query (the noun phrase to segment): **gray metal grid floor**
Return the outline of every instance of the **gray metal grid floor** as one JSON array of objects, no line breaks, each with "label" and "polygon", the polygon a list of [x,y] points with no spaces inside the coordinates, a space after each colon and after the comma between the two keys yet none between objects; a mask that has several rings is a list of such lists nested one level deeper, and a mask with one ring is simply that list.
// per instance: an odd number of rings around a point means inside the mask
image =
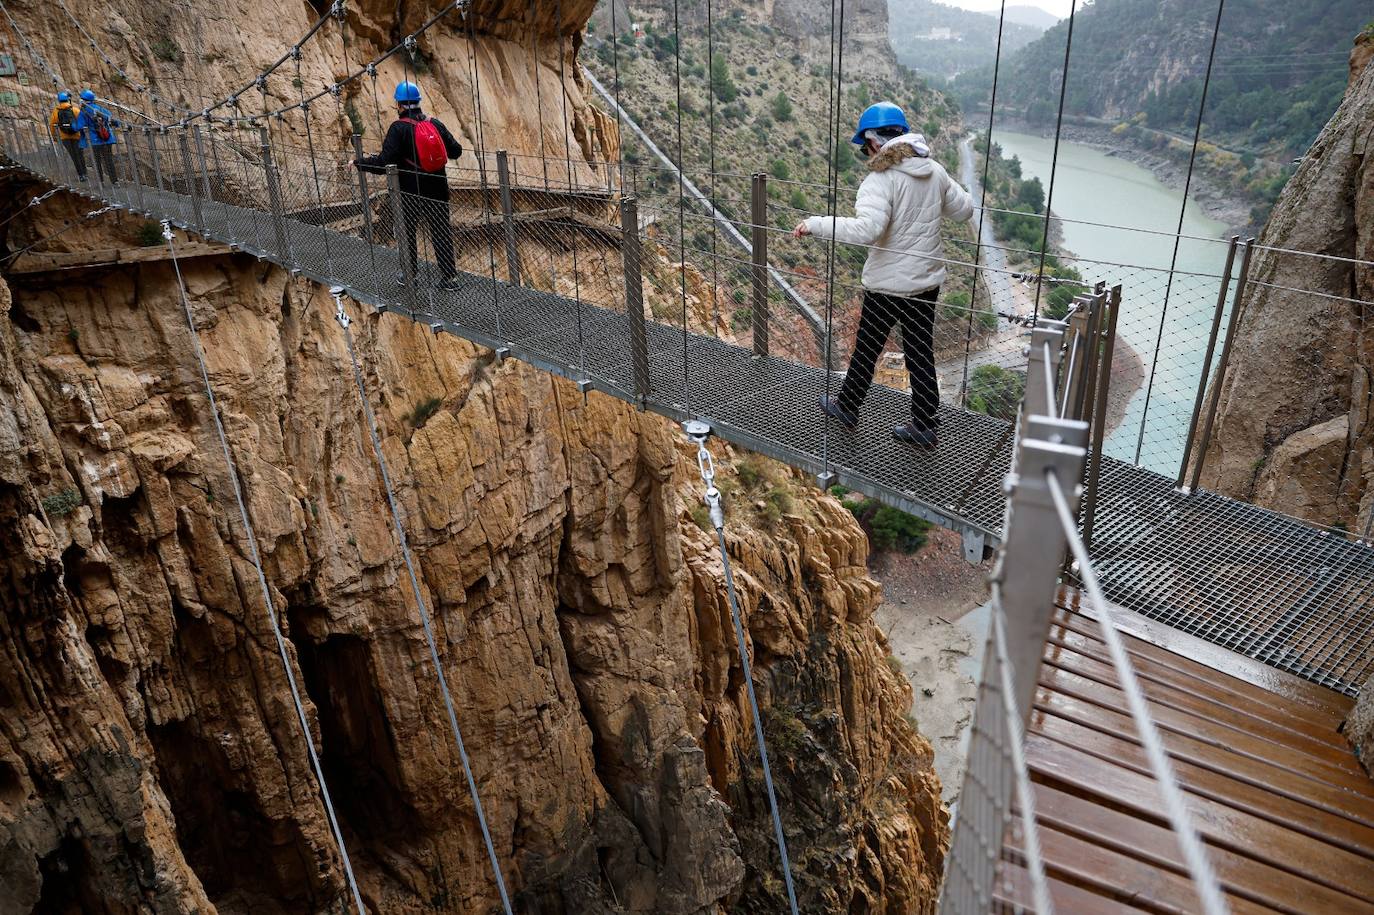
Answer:
[{"label": "gray metal grid floor", "polygon": [[[1133,611],[1343,693],[1354,694],[1374,668],[1374,551],[1273,512],[1204,491],[1183,496],[1168,478],[1120,461],[1104,458],[1092,555],[1108,598]],[[874,384],[858,430],[850,433],[817,420],[817,401],[828,383],[823,370],[775,358],[755,359],[749,349],[652,321],[648,326],[652,394],[643,406],[673,419],[705,418],[724,439],[812,472],[833,471],[838,482],[946,526],[995,542],[1000,533],[1004,502],[1001,485],[1010,463],[1012,436],[1009,423],[942,404],[940,446],[915,450],[894,442],[889,429],[907,418],[908,395]],[[202,205],[203,230],[185,223],[192,211],[186,195],[144,187],[143,210],[174,215],[173,222],[322,281],[344,285],[355,298],[488,346],[504,346],[519,359],[633,402],[633,378],[623,313],[468,273],[462,289],[442,293],[427,283],[412,291],[396,286],[397,251],[300,221],[287,220],[288,252],[278,251],[270,214],[214,201]]]}]

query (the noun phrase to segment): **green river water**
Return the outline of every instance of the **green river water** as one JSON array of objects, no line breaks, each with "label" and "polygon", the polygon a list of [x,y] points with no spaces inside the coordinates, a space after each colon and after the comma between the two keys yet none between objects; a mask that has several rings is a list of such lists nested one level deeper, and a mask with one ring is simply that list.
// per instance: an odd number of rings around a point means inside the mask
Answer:
[{"label": "green river water", "polygon": [[[1063,246],[1083,261],[1076,263],[1086,279],[1122,283],[1124,296],[1118,337],[1128,343],[1145,363],[1145,378],[1129,404],[1125,419],[1106,441],[1105,454],[1134,461],[1145,413],[1146,391],[1150,386],[1148,414],[1138,462],[1170,475],[1178,468],[1226,256],[1225,225],[1205,215],[1195,203],[1187,208],[1182,233],[1218,241],[1181,240],[1172,285],[1169,274],[1183,193],[1163,185],[1145,168],[1090,146],[1060,141],[1052,207],[1063,221]],[[1009,157],[1016,154],[1022,162],[1023,176],[1037,176],[1049,188],[1054,140],[1020,133],[994,130],[993,138]],[[1103,223],[1126,228],[1101,228],[1084,222]],[[1163,339],[1155,353],[1163,315]]]}]

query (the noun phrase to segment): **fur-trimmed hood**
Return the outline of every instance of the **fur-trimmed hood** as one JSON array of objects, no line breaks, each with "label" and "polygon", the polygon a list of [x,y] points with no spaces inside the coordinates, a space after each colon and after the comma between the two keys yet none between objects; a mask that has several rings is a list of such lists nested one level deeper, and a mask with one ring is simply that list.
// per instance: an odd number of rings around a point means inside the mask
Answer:
[{"label": "fur-trimmed hood", "polygon": [[926,177],[932,172],[929,157],[929,146],[921,133],[907,133],[889,140],[884,143],[879,152],[869,159],[869,169],[874,172],[882,172],[895,167],[914,177]]}]

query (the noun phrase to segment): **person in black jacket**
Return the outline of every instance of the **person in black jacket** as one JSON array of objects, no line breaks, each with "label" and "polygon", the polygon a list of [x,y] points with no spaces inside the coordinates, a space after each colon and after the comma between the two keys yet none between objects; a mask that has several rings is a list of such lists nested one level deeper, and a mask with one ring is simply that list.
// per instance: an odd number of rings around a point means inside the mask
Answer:
[{"label": "person in black jacket", "polygon": [[[397,165],[406,240],[401,255],[408,258],[413,273],[417,267],[417,229],[422,218],[427,225],[436,258],[443,277],[438,288],[449,290],[458,288],[449,210],[450,193],[445,168],[429,172],[421,170],[416,139],[417,123],[428,121],[437,130],[449,159],[456,159],[462,154],[462,147],[441,121],[422,114],[420,90],[414,82],[405,81],[398,84],[395,93],[399,118],[391,124],[378,155],[356,159],[355,167],[373,173],[384,173],[388,165]],[[405,273],[403,269],[397,276],[398,284],[405,285]]]}]

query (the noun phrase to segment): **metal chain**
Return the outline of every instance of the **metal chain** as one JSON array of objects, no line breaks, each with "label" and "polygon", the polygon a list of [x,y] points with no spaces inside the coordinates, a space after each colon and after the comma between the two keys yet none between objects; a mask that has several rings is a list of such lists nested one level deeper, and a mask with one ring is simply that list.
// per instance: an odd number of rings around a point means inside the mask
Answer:
[{"label": "metal chain", "polygon": [[704,497],[712,525],[715,529],[724,570],[733,624],[744,674],[744,680],[764,775],[765,785],[783,872],[791,915],[799,914],[785,837],[779,812],[759,707],[753,684],[753,675],[741,617],[733,574],[724,534],[724,514],[722,496],[715,484],[715,471],[713,459],[706,445],[711,433],[710,425],[695,419],[684,424],[684,430],[689,440],[697,445],[697,461],[702,481],[706,488]]}]

